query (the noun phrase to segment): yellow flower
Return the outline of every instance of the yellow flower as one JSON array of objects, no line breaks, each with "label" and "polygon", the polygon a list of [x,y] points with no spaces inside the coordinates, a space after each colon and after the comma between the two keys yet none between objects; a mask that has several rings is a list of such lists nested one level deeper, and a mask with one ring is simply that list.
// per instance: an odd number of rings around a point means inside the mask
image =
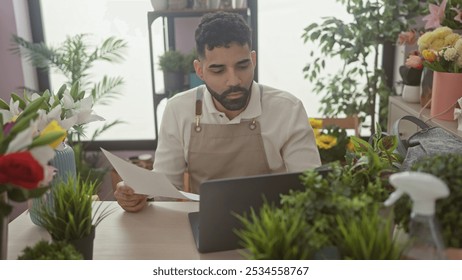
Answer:
[{"label": "yellow flower", "polygon": [[323,134],[324,135],[318,135],[320,136],[316,137],[316,142],[317,146],[321,149],[329,149],[337,145],[337,138],[331,135],[327,135]]},{"label": "yellow flower", "polygon": [[354,151],[354,146],[351,140],[349,140],[346,146],[346,149],[349,151]]},{"label": "yellow flower", "polygon": [[321,130],[316,128],[314,129],[313,129],[315,137],[319,137],[317,136],[321,135]]},{"label": "yellow flower", "polygon": [[423,58],[427,61],[431,63],[432,62],[433,62],[437,59],[437,55],[433,51],[429,50],[423,50],[422,53]]},{"label": "yellow flower", "polygon": [[309,122],[312,128],[315,129],[322,129],[322,120],[313,118],[309,118]]},{"label": "yellow flower", "polygon": [[456,42],[460,39],[460,35],[456,33],[454,33],[447,35],[444,39],[444,45],[447,46],[454,46]]},{"label": "yellow flower", "polygon": [[56,120],[52,120],[41,132],[40,135],[43,136],[51,132],[63,132],[63,136],[53,142],[49,144],[52,148],[55,148],[63,142],[66,137],[66,130],[61,127]]}]

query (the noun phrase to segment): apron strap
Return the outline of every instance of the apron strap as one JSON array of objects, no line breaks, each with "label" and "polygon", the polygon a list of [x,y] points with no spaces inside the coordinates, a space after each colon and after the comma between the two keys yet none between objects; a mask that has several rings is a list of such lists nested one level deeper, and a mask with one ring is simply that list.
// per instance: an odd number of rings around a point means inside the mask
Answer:
[{"label": "apron strap", "polygon": [[196,89],[196,93],[195,112],[195,130],[196,132],[200,132],[201,130],[200,123],[200,119],[202,115],[202,103],[204,88],[204,86],[200,86]]}]

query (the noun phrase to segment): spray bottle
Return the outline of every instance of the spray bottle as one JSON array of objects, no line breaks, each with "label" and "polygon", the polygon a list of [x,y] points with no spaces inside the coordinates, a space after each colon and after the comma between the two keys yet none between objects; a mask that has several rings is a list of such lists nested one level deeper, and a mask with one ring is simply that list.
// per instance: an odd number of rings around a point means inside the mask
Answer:
[{"label": "spray bottle", "polygon": [[410,223],[409,228],[410,245],[404,254],[407,259],[446,259],[444,244],[441,235],[437,220],[435,218],[435,200],[449,196],[449,190],[446,184],[440,179],[430,174],[419,172],[401,172],[390,176],[389,181],[396,189],[384,203],[385,206],[389,206],[396,202],[404,193],[409,195],[413,203]]}]

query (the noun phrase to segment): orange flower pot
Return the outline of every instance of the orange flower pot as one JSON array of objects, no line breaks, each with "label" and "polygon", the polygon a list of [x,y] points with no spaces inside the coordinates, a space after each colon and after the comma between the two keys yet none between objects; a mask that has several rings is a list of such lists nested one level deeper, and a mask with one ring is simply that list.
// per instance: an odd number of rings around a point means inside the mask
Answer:
[{"label": "orange flower pot", "polygon": [[454,108],[456,103],[458,99],[462,97],[462,73],[456,73],[438,72],[434,71],[433,81],[432,96],[431,105],[430,116],[436,118],[436,119],[454,121]]}]

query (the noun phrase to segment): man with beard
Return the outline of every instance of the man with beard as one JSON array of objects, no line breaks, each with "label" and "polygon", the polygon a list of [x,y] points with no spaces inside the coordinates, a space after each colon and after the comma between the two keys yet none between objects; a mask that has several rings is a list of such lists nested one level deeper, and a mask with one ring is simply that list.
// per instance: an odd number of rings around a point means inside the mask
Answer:
[{"label": "man with beard", "polygon": [[[204,15],[195,33],[196,47],[198,57],[194,62],[195,73],[203,80],[205,85],[177,94],[168,101],[161,123],[153,171],[165,174],[176,187],[183,189],[183,176],[186,171],[189,175],[189,191],[198,193],[201,182],[210,179],[226,178],[285,172],[301,172],[321,165],[313,131],[309,124],[308,117],[301,101],[289,93],[256,83],[253,79],[256,62],[256,53],[252,50],[251,33],[250,28],[242,17],[236,13],[219,12]],[[146,196],[134,193],[133,189],[121,182],[114,194],[118,202],[126,211],[137,212],[146,205]]]}]

